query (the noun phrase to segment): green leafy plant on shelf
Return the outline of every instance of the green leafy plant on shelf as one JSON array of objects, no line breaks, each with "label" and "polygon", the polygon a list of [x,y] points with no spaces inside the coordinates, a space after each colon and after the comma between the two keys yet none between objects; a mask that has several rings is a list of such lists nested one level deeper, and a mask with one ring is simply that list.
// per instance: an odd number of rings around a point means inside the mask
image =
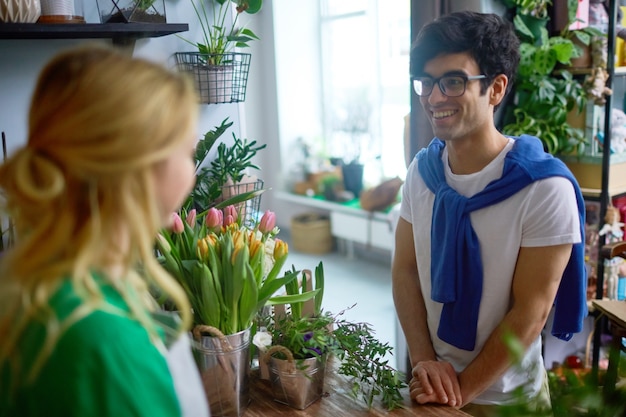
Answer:
[{"label": "green leafy plant on shelf", "polygon": [[[287,348],[292,354],[298,367],[302,367],[301,361],[308,358],[332,355],[339,360],[337,372],[347,377],[351,383],[351,393],[354,398],[360,398],[371,408],[376,399],[380,399],[383,406],[389,410],[402,407],[403,397],[400,390],[406,386],[404,375],[390,366],[385,356],[392,353],[393,348],[387,343],[383,343],[376,339],[371,325],[367,323],[356,323],[340,318],[345,310],[336,315],[322,310],[322,300],[324,293],[324,275],[323,264],[321,261],[314,270],[315,284],[308,282],[313,279],[303,272],[300,280],[294,280],[285,284],[286,293],[285,297],[297,297],[313,292],[312,307],[309,312],[304,305],[305,300],[298,302],[290,302],[290,311],[285,315],[269,318],[261,319],[261,326],[266,328],[258,332],[253,341],[261,350],[278,345]],[[279,349],[271,355],[283,360],[287,358]],[[274,304],[280,304],[282,299],[278,296],[273,298]]]},{"label": "green leafy plant on shelf", "polygon": [[[547,28],[542,26],[537,34],[529,28],[518,11],[513,20],[514,25],[520,39],[520,62],[514,89],[514,102],[506,109],[503,133],[516,136],[523,134],[529,134],[541,138],[546,151],[552,154],[582,153],[587,142],[583,131],[570,125],[568,121],[568,113],[580,114],[586,108],[587,94],[581,82],[566,69],[572,59],[581,56],[582,50],[572,41],[576,37],[583,45],[589,45],[591,36],[598,33],[593,29],[588,29],[571,31],[566,28],[557,35],[549,36]],[[571,22],[575,20],[577,0],[568,0],[568,11]]]},{"label": "green leafy plant on shelf", "polygon": [[[193,42],[181,37],[185,41],[195,46],[200,54],[202,54],[207,64],[214,65],[226,64],[229,59],[226,54],[231,53],[236,48],[248,48],[248,43],[259,38],[253,31],[247,28],[237,26],[240,13],[255,14],[261,10],[263,0],[190,0],[201,28],[203,38],[201,42]],[[230,25],[228,19],[233,3],[235,7],[235,14]]]}]

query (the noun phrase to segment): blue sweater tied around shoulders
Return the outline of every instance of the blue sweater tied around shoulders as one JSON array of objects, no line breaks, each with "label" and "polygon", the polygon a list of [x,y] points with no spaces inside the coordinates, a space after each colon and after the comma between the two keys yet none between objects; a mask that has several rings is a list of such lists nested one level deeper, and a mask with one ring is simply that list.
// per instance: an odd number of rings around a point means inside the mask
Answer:
[{"label": "blue sweater tied around shoulders", "polygon": [[545,152],[539,138],[523,135],[516,139],[513,148],[506,154],[502,177],[491,182],[480,192],[470,198],[460,195],[446,183],[442,158],[445,143],[435,137],[428,146],[417,154],[419,173],[429,189],[435,194],[432,219],[431,240],[431,276],[431,298],[443,305],[438,331],[439,338],[460,349],[471,351],[475,348],[479,308],[481,302],[483,281],[483,267],[480,254],[480,245],[470,221],[471,212],[503,201],[535,181],[554,176],[561,176],[570,180],[574,186],[578,206],[582,241],[574,245],[555,298],[555,310],[552,334],[562,340],[568,340],[576,333],[581,331],[583,319],[587,315],[586,292],[587,281],[584,260],[584,227],[585,205],[577,181],[562,161]]}]

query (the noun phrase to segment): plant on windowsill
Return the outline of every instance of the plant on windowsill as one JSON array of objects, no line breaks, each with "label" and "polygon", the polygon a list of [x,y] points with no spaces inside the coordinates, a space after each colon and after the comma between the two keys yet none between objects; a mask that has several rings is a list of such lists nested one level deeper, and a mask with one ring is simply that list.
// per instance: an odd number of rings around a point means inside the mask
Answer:
[{"label": "plant on windowsill", "polygon": [[338,363],[336,371],[346,377],[351,383],[351,393],[355,399],[360,397],[370,409],[377,398],[388,411],[402,406],[403,398],[400,390],[406,386],[403,375],[390,366],[384,356],[392,352],[392,347],[377,340],[370,325],[366,323],[354,323],[340,318],[344,311],[336,315],[322,310],[322,300],[324,292],[324,274],[323,265],[321,261],[314,270],[315,284],[309,270],[302,271],[301,283],[294,279],[285,285],[287,298],[315,292],[313,299],[289,303],[290,309],[279,303],[281,297],[275,297],[274,317],[262,317],[253,342],[259,349],[261,364],[267,364],[268,368],[260,371],[269,375],[276,400],[296,408],[303,409],[319,398],[322,393],[327,360],[334,356]]},{"label": "plant on windowsill", "polygon": [[[190,72],[194,77],[200,97],[202,103],[228,103],[244,101],[251,55],[247,53],[234,52],[238,48],[245,48],[249,47],[248,43],[259,38],[253,31],[247,28],[237,26],[240,14],[244,13],[253,14],[259,12],[262,6],[262,0],[190,0],[202,31],[202,41],[194,42],[180,36],[179,37],[196,48],[198,52],[179,52],[175,54],[178,67],[182,70]],[[235,8],[234,17],[231,18],[233,11],[233,4]]]},{"label": "plant on windowsill", "polygon": [[[568,113],[573,112],[581,113],[586,107],[587,94],[582,84],[566,69],[555,71],[557,64],[569,65],[572,59],[581,55],[581,49],[572,41],[575,37],[588,46],[593,29],[570,31],[566,29],[557,35],[549,36],[547,29],[541,26],[538,39],[518,15],[514,16],[514,24],[520,39],[520,53],[521,57],[514,89],[514,100],[506,110],[503,133],[515,136],[527,134],[541,138],[546,151],[552,154],[567,154],[576,153],[580,154],[584,151],[587,141],[582,130],[571,126],[568,121]],[[568,4],[570,22],[575,19],[575,8]],[[568,2],[577,4],[576,0]]]}]

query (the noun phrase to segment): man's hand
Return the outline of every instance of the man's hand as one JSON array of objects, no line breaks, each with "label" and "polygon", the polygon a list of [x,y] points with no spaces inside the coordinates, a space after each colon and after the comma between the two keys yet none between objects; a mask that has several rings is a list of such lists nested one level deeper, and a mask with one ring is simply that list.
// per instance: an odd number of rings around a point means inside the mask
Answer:
[{"label": "man's hand", "polygon": [[460,407],[462,403],[461,391],[456,372],[450,363],[439,361],[421,361],[412,369],[412,378],[409,385],[411,399],[420,404],[432,403],[445,404],[454,407]]}]

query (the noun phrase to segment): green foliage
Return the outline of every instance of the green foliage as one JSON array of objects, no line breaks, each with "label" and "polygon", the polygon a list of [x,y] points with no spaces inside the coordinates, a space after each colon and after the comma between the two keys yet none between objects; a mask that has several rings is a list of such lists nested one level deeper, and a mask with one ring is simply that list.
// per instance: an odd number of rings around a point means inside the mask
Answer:
[{"label": "green foliage", "polygon": [[[314,294],[313,316],[306,316],[303,311],[303,302],[290,302],[291,312],[283,317],[279,317],[273,322],[268,324],[267,328],[272,337],[272,345],[281,345],[290,350],[296,360],[327,355],[334,355],[341,361],[337,372],[350,378],[352,385],[351,394],[356,398],[360,398],[371,408],[375,399],[380,398],[383,407],[392,410],[402,406],[403,398],[400,390],[406,386],[404,375],[390,366],[384,357],[394,349],[387,343],[382,343],[376,339],[371,325],[364,323],[354,323],[338,318],[343,312],[335,316],[328,312],[322,312],[322,303],[324,284],[323,262],[320,262],[315,270],[315,289],[307,292],[306,274],[303,274],[303,285],[298,285],[296,279],[284,285],[288,296],[297,296],[301,290],[303,294]],[[273,354],[278,358],[285,359],[284,355],[279,351]],[[273,299],[278,300],[280,296]]]},{"label": "green foliage", "polygon": [[548,14],[548,9],[552,2],[551,0],[504,0],[504,4],[510,7],[516,7],[517,13],[529,16],[540,18],[547,18]]},{"label": "green foliage", "polygon": [[[626,415],[626,389],[618,389],[612,394],[604,394],[601,375],[599,379],[594,377],[590,369],[572,369],[563,365],[547,372],[551,401],[552,410],[537,410],[530,405],[528,399],[521,389],[515,392],[516,401],[509,405],[499,407],[495,415],[499,417],[516,417],[523,416],[530,417],[534,416],[541,417],[618,417]],[[519,364],[524,357],[525,348],[512,332],[506,332],[503,337],[503,341],[515,364]]]},{"label": "green foliage", "polygon": [[570,31],[566,29],[559,35],[549,36],[546,27],[541,27],[537,35],[532,32],[518,13],[514,18],[514,24],[521,41],[520,48],[520,62],[517,79],[515,81],[515,98],[512,108],[507,109],[503,133],[515,136],[527,134],[539,137],[543,142],[545,150],[552,154],[583,152],[586,142],[583,130],[572,127],[567,121],[568,112],[577,111],[579,115],[586,106],[587,96],[582,84],[568,71],[564,69],[556,71],[557,64],[570,65],[571,59],[581,56],[580,48],[572,42],[575,36],[584,43],[589,43],[593,30],[577,31]]},{"label": "green foliage", "polygon": [[266,148],[266,144],[258,145],[255,140],[249,142],[245,139],[237,138],[233,132],[234,143],[230,147],[221,142],[217,148],[217,157],[211,161],[208,167],[202,165],[210,151],[221,136],[232,126],[233,122],[228,123],[227,117],[220,125],[207,132],[202,139],[198,141],[194,157],[196,166],[196,183],[185,204],[184,208],[190,208],[194,205],[198,206],[203,210],[214,206],[222,194],[222,187],[227,184],[229,180],[236,182],[240,181],[247,169],[260,169],[251,161],[258,151]]},{"label": "green foliage", "polygon": [[406,387],[404,375],[390,366],[384,357],[394,349],[387,343],[382,343],[375,338],[373,329],[366,323],[353,323],[343,320],[335,321],[335,328],[333,335],[337,343],[337,347],[333,349],[334,353],[341,361],[338,372],[352,379],[352,393],[355,398],[359,395],[371,409],[374,400],[379,397],[384,407],[391,410],[402,406],[403,399],[400,389]]},{"label": "green foliage", "polygon": [[135,0],[136,8],[137,8],[141,10],[146,10],[152,6],[154,4],[155,0]]},{"label": "green foliage", "polygon": [[[201,27],[204,41],[195,43],[181,37],[185,41],[195,46],[201,54],[206,54],[206,64],[217,65],[226,64],[229,59],[223,55],[229,53],[235,48],[248,48],[248,43],[259,38],[252,30],[242,27],[237,27],[238,16],[242,13],[254,14],[261,10],[263,0],[190,0]],[[236,13],[231,25],[227,25],[227,20],[232,3],[236,4]],[[214,9],[210,13],[205,2],[206,2]]]}]

